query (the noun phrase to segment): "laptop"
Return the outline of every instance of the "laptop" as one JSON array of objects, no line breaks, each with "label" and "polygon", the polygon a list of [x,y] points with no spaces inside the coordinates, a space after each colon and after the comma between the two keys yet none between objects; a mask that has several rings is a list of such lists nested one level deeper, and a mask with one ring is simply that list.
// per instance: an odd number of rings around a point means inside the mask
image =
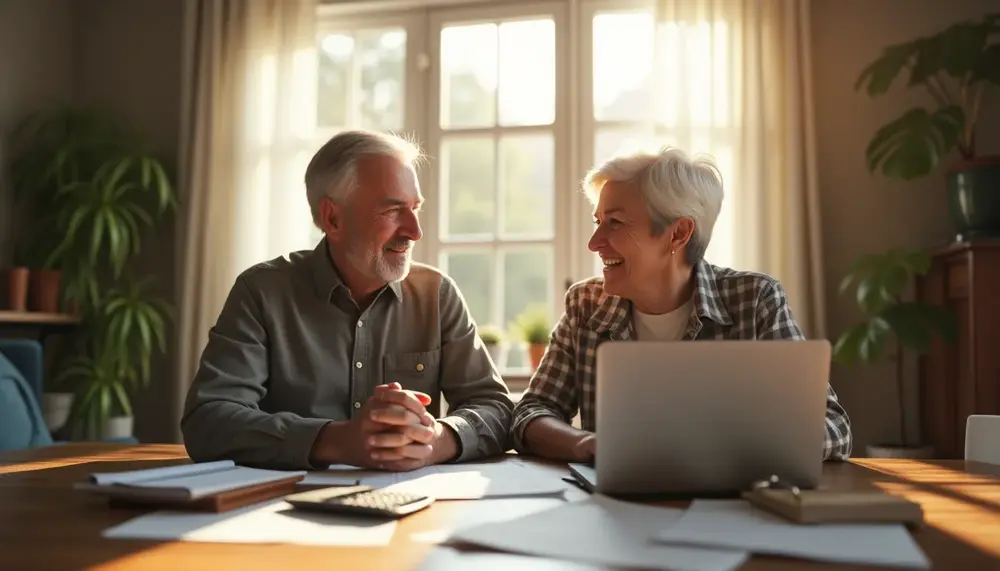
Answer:
[{"label": "laptop", "polygon": [[614,496],[737,497],[758,482],[776,475],[783,482],[806,490],[817,487],[821,475],[831,348],[827,340],[759,341],[604,342],[597,350],[596,449],[594,465],[571,464],[571,474],[585,490]]}]

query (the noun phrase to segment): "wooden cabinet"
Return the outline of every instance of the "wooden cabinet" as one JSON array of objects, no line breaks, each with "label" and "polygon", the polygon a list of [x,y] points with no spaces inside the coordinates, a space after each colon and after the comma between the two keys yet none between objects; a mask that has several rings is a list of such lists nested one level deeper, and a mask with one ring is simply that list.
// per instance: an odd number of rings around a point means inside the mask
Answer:
[{"label": "wooden cabinet", "polygon": [[962,458],[964,454],[965,424],[970,414],[1000,414],[1000,239],[953,245],[934,251],[931,271],[917,282],[917,299],[947,307],[956,315],[959,328],[958,343],[948,344],[935,340],[930,352],[919,359],[919,381],[920,421],[923,443],[934,446],[936,458]]}]

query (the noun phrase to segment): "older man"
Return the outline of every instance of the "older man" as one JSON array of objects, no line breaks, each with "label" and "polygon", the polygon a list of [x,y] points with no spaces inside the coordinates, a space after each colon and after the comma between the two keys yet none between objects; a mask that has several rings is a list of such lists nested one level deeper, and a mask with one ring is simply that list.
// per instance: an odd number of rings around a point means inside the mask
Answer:
[{"label": "older man", "polygon": [[[305,184],[314,222],[326,235],[316,248],[254,265],[238,277],[212,330],[186,403],[181,426],[189,455],[196,461],[231,459],[242,464],[291,469],[314,469],[337,463],[391,470],[411,470],[428,464],[476,459],[505,452],[514,403],[478,335],[475,324],[455,283],[437,270],[411,261],[412,244],[422,237],[417,215],[423,201],[414,168],[421,155],[416,147],[394,136],[353,130],[336,135],[315,154],[306,171]],[[439,419],[441,393],[451,408],[447,416]]]}]

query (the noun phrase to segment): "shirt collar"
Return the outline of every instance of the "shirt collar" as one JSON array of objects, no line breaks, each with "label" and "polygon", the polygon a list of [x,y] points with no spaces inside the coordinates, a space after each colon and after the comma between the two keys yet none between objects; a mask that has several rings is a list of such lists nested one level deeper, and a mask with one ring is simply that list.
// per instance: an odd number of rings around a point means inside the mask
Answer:
[{"label": "shirt collar", "polygon": [[[347,289],[329,254],[326,238],[322,238],[313,251],[312,258],[313,275],[317,295],[327,302],[331,300],[335,291],[342,288],[346,291]],[[398,300],[402,302],[402,287],[399,281],[388,282],[386,287],[392,291]],[[380,296],[385,288],[379,292]]]},{"label": "shirt collar", "polygon": [[[631,302],[621,297],[602,292],[595,311],[588,320],[588,326],[599,334],[608,333],[612,339],[627,340],[635,337],[634,326],[631,319]],[[695,288],[693,293],[695,313],[700,318],[706,318],[720,325],[727,326],[732,324],[731,316],[725,309],[715,278],[715,273],[710,263],[703,260],[695,266]]]}]

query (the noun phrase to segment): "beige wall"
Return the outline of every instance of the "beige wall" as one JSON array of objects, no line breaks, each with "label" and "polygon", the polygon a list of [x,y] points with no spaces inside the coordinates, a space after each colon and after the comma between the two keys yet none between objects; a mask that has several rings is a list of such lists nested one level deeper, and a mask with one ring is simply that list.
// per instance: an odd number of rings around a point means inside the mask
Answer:
[{"label": "beige wall", "polygon": [[[908,92],[902,85],[876,100],[854,91],[854,84],[861,70],[878,55],[883,46],[933,32],[954,21],[1000,9],[997,0],[815,0],[812,9],[813,58],[822,218],[827,299],[827,315],[830,336],[835,336],[860,317],[850,297],[837,295],[839,282],[853,257],[894,247],[928,247],[947,241],[950,235],[942,177],[936,175],[908,184],[870,175],[865,167],[864,150],[871,136],[879,126],[903,113],[909,106],[925,101],[922,93]],[[832,381],[854,423],[859,445],[855,452],[861,454],[865,444],[898,438],[898,424],[892,367],[860,367],[844,369],[834,365]],[[1000,106],[995,104],[985,118],[981,141],[984,151],[1000,152]],[[911,410],[916,406],[914,385],[908,389]],[[908,424],[911,435],[917,430],[915,413]]]},{"label": "beige wall", "polygon": [[[72,95],[72,48],[73,34],[72,17],[67,0],[0,0],[0,135],[0,164],[6,164],[5,136],[24,113],[41,103],[68,100]],[[3,169],[4,174],[0,176],[0,269],[10,264],[16,223],[9,185],[5,179],[7,169]]]}]

